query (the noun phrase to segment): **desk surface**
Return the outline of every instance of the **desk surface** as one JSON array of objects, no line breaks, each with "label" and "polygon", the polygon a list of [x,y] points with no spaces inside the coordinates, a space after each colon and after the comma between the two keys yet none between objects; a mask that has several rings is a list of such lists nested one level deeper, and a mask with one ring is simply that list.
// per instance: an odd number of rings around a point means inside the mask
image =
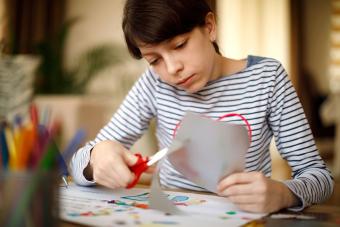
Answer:
[{"label": "desk surface", "polygon": [[[325,227],[340,226],[340,207],[336,206],[320,205],[315,205],[303,211],[298,213],[299,216],[305,215],[309,217],[313,217],[315,219],[307,220],[295,218],[285,218],[281,219],[271,218],[271,216],[268,216],[260,220],[254,221],[249,223],[244,226],[249,227],[276,226],[274,227],[283,226],[299,226],[304,227],[306,226],[311,227],[315,226],[321,227]],[[71,227],[80,226],[80,225],[62,221],[60,226],[65,227]],[[280,214],[297,214],[291,212],[280,212]]]},{"label": "desk surface", "polygon": [[[256,221],[255,223],[251,223],[245,226],[248,226],[246,227],[259,226],[306,226],[310,227],[317,226],[322,226],[326,227],[331,226],[340,226],[340,207],[336,206],[320,205],[315,205],[311,207],[304,210],[303,212],[295,213],[297,216],[297,218],[277,219],[273,218],[270,216],[263,218],[263,220]],[[313,219],[299,219],[298,216],[303,217],[309,217]],[[281,212],[284,214],[295,214],[292,212]]]},{"label": "desk surface", "polygon": [[[292,212],[285,211],[272,214],[265,217],[259,220],[254,221],[249,223],[244,226],[246,227],[274,226],[276,227],[283,226],[301,226],[305,227],[306,226],[310,227],[317,226],[329,227],[334,226],[340,226],[340,206],[330,205],[315,205],[308,208],[301,212],[296,213]],[[78,224],[70,223],[65,221],[61,221],[59,226],[66,227],[70,227],[81,226]],[[182,190],[173,190],[176,191],[184,191]],[[279,215],[282,218],[278,218]]]}]

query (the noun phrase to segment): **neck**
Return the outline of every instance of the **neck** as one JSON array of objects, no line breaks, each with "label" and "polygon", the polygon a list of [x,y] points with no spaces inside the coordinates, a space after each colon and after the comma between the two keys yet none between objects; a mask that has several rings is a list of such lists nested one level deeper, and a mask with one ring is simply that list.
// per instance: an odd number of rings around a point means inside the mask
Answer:
[{"label": "neck", "polygon": [[212,75],[212,80],[215,80],[223,76],[224,75],[223,72],[224,57],[223,56],[216,53],[215,56],[215,62],[212,74],[213,76]]},{"label": "neck", "polygon": [[237,60],[224,57],[220,55],[216,54],[215,61],[216,62],[215,65],[213,73],[213,79],[215,80],[222,77],[229,76],[241,71],[246,68],[247,63],[247,59],[245,59]]}]

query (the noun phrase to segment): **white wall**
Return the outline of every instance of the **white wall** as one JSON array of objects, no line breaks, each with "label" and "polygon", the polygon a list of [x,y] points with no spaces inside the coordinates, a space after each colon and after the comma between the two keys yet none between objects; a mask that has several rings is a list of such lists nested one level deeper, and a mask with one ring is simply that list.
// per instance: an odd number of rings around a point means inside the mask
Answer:
[{"label": "white wall", "polygon": [[218,41],[220,45],[222,53],[227,56],[233,58],[245,58],[248,54],[272,57],[281,61],[289,74],[290,71],[290,46],[289,41],[290,37],[289,18],[289,0],[217,0],[218,27],[219,31]]},{"label": "white wall", "polygon": [[88,92],[93,95],[108,96],[117,96],[118,92],[121,100],[123,92],[125,95],[126,89],[122,89],[121,82],[124,81],[130,84],[145,70],[145,62],[134,60],[128,53],[125,43],[123,33],[121,27],[123,8],[125,0],[68,0],[66,8],[66,20],[77,17],[81,18],[72,28],[70,35],[67,41],[65,61],[67,67],[74,65],[81,54],[88,49],[95,46],[106,43],[114,44],[120,46],[119,53],[126,58],[123,63],[117,66],[115,66],[97,76],[91,83],[88,88]]},{"label": "white wall", "polygon": [[80,21],[72,29],[72,31],[67,43],[67,55],[66,53],[67,60],[71,60],[75,58],[83,51],[92,46],[102,43],[118,43],[124,46],[123,34],[121,30],[121,26],[122,10],[125,0],[68,0],[66,7],[66,19],[79,17]]}]

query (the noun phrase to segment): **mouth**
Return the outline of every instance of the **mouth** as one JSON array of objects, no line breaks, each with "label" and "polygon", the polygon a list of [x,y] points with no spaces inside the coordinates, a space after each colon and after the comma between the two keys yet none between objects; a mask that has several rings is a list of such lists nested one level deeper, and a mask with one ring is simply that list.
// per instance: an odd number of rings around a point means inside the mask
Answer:
[{"label": "mouth", "polygon": [[176,85],[184,85],[184,86],[189,84],[189,83],[194,76],[194,74],[178,82]]}]

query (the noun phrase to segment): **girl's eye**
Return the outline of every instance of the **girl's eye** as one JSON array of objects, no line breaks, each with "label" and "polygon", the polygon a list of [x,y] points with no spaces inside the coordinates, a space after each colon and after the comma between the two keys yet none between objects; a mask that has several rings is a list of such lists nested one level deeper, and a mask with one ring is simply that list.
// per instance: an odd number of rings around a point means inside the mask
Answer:
[{"label": "girl's eye", "polygon": [[187,42],[188,41],[184,41],[176,45],[175,49],[179,49],[185,46]]},{"label": "girl's eye", "polygon": [[150,65],[155,65],[159,62],[159,58],[157,58],[149,62]]}]

